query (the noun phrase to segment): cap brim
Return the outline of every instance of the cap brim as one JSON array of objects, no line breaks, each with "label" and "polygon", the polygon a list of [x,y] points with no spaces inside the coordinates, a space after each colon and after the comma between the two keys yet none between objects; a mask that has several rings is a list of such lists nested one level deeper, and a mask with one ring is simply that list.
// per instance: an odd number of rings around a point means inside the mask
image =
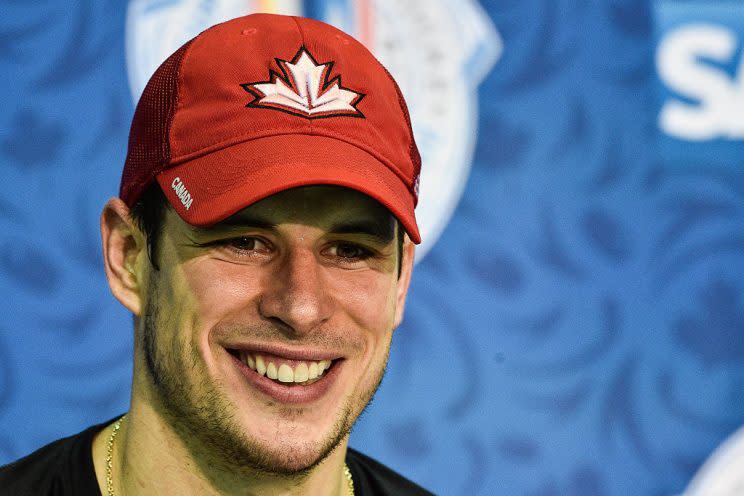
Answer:
[{"label": "cap brim", "polygon": [[281,191],[307,185],[335,185],[351,188],[369,196],[382,204],[399,220],[414,243],[421,243],[415,217],[413,196],[400,178],[384,164],[369,153],[347,142],[325,136],[301,134],[288,134],[254,139],[223,148],[174,166],[159,174],[157,179],[169,202],[184,221],[194,226],[209,226],[221,221],[256,202]]}]

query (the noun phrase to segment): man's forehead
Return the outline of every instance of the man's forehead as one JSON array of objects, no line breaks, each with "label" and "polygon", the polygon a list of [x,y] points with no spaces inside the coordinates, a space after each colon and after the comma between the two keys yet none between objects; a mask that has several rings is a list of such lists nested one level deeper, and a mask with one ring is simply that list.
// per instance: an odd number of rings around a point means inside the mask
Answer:
[{"label": "man's forehead", "polygon": [[253,204],[222,221],[206,229],[210,230],[233,229],[244,227],[256,227],[268,229],[274,229],[283,224],[303,224],[317,227],[325,231],[342,234],[365,233],[387,240],[393,239],[397,223],[394,217],[387,209],[374,199],[353,189],[338,186],[318,185],[300,187],[282,191]]}]

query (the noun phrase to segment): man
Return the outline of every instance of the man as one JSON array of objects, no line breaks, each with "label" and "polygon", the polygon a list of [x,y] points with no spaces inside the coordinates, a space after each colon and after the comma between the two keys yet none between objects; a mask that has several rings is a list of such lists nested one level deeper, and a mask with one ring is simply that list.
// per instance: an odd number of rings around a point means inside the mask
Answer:
[{"label": "man", "polygon": [[134,373],[130,411],[122,417],[56,442],[0,470],[2,494],[204,495],[209,494],[273,495],[430,494],[380,464],[347,447],[349,432],[381,381],[394,328],[400,323],[419,235],[414,214],[420,163],[403,97],[389,74],[360,43],[332,27],[310,19],[256,14],[214,26],[180,48],[155,72],[136,107],[119,197],[108,201],[101,218],[105,270],[114,296],[135,315]]}]

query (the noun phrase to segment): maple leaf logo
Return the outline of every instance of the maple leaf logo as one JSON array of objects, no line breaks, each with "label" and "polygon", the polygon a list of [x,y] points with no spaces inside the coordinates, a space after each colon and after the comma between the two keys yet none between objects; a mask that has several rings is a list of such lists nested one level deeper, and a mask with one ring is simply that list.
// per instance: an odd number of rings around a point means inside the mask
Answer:
[{"label": "maple leaf logo", "polygon": [[254,95],[255,99],[245,106],[275,109],[308,118],[317,118],[337,116],[365,117],[356,106],[365,95],[342,86],[340,75],[328,81],[334,62],[318,63],[305,48],[301,47],[291,62],[276,58],[277,65],[283,74],[270,70],[270,81],[241,84],[244,89]]}]

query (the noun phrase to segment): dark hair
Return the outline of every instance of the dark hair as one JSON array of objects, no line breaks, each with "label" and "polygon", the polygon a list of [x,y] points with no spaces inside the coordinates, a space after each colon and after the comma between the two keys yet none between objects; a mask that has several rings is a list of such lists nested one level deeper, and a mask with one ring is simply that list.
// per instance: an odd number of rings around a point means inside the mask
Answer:
[{"label": "dark hair", "polygon": [[[165,213],[168,207],[168,203],[158,183],[155,182],[146,189],[140,198],[130,211],[130,216],[140,230],[145,234],[149,259],[155,270],[159,270],[157,248],[163,225]],[[400,277],[402,268],[403,242],[405,230],[400,222],[396,219],[397,227],[398,269],[398,277]]]},{"label": "dark hair", "polygon": [[159,270],[159,266],[157,260],[157,248],[163,225],[165,214],[168,207],[168,203],[158,183],[154,182],[144,192],[130,211],[130,215],[132,219],[137,226],[145,235],[147,245],[148,257],[155,270]]}]

